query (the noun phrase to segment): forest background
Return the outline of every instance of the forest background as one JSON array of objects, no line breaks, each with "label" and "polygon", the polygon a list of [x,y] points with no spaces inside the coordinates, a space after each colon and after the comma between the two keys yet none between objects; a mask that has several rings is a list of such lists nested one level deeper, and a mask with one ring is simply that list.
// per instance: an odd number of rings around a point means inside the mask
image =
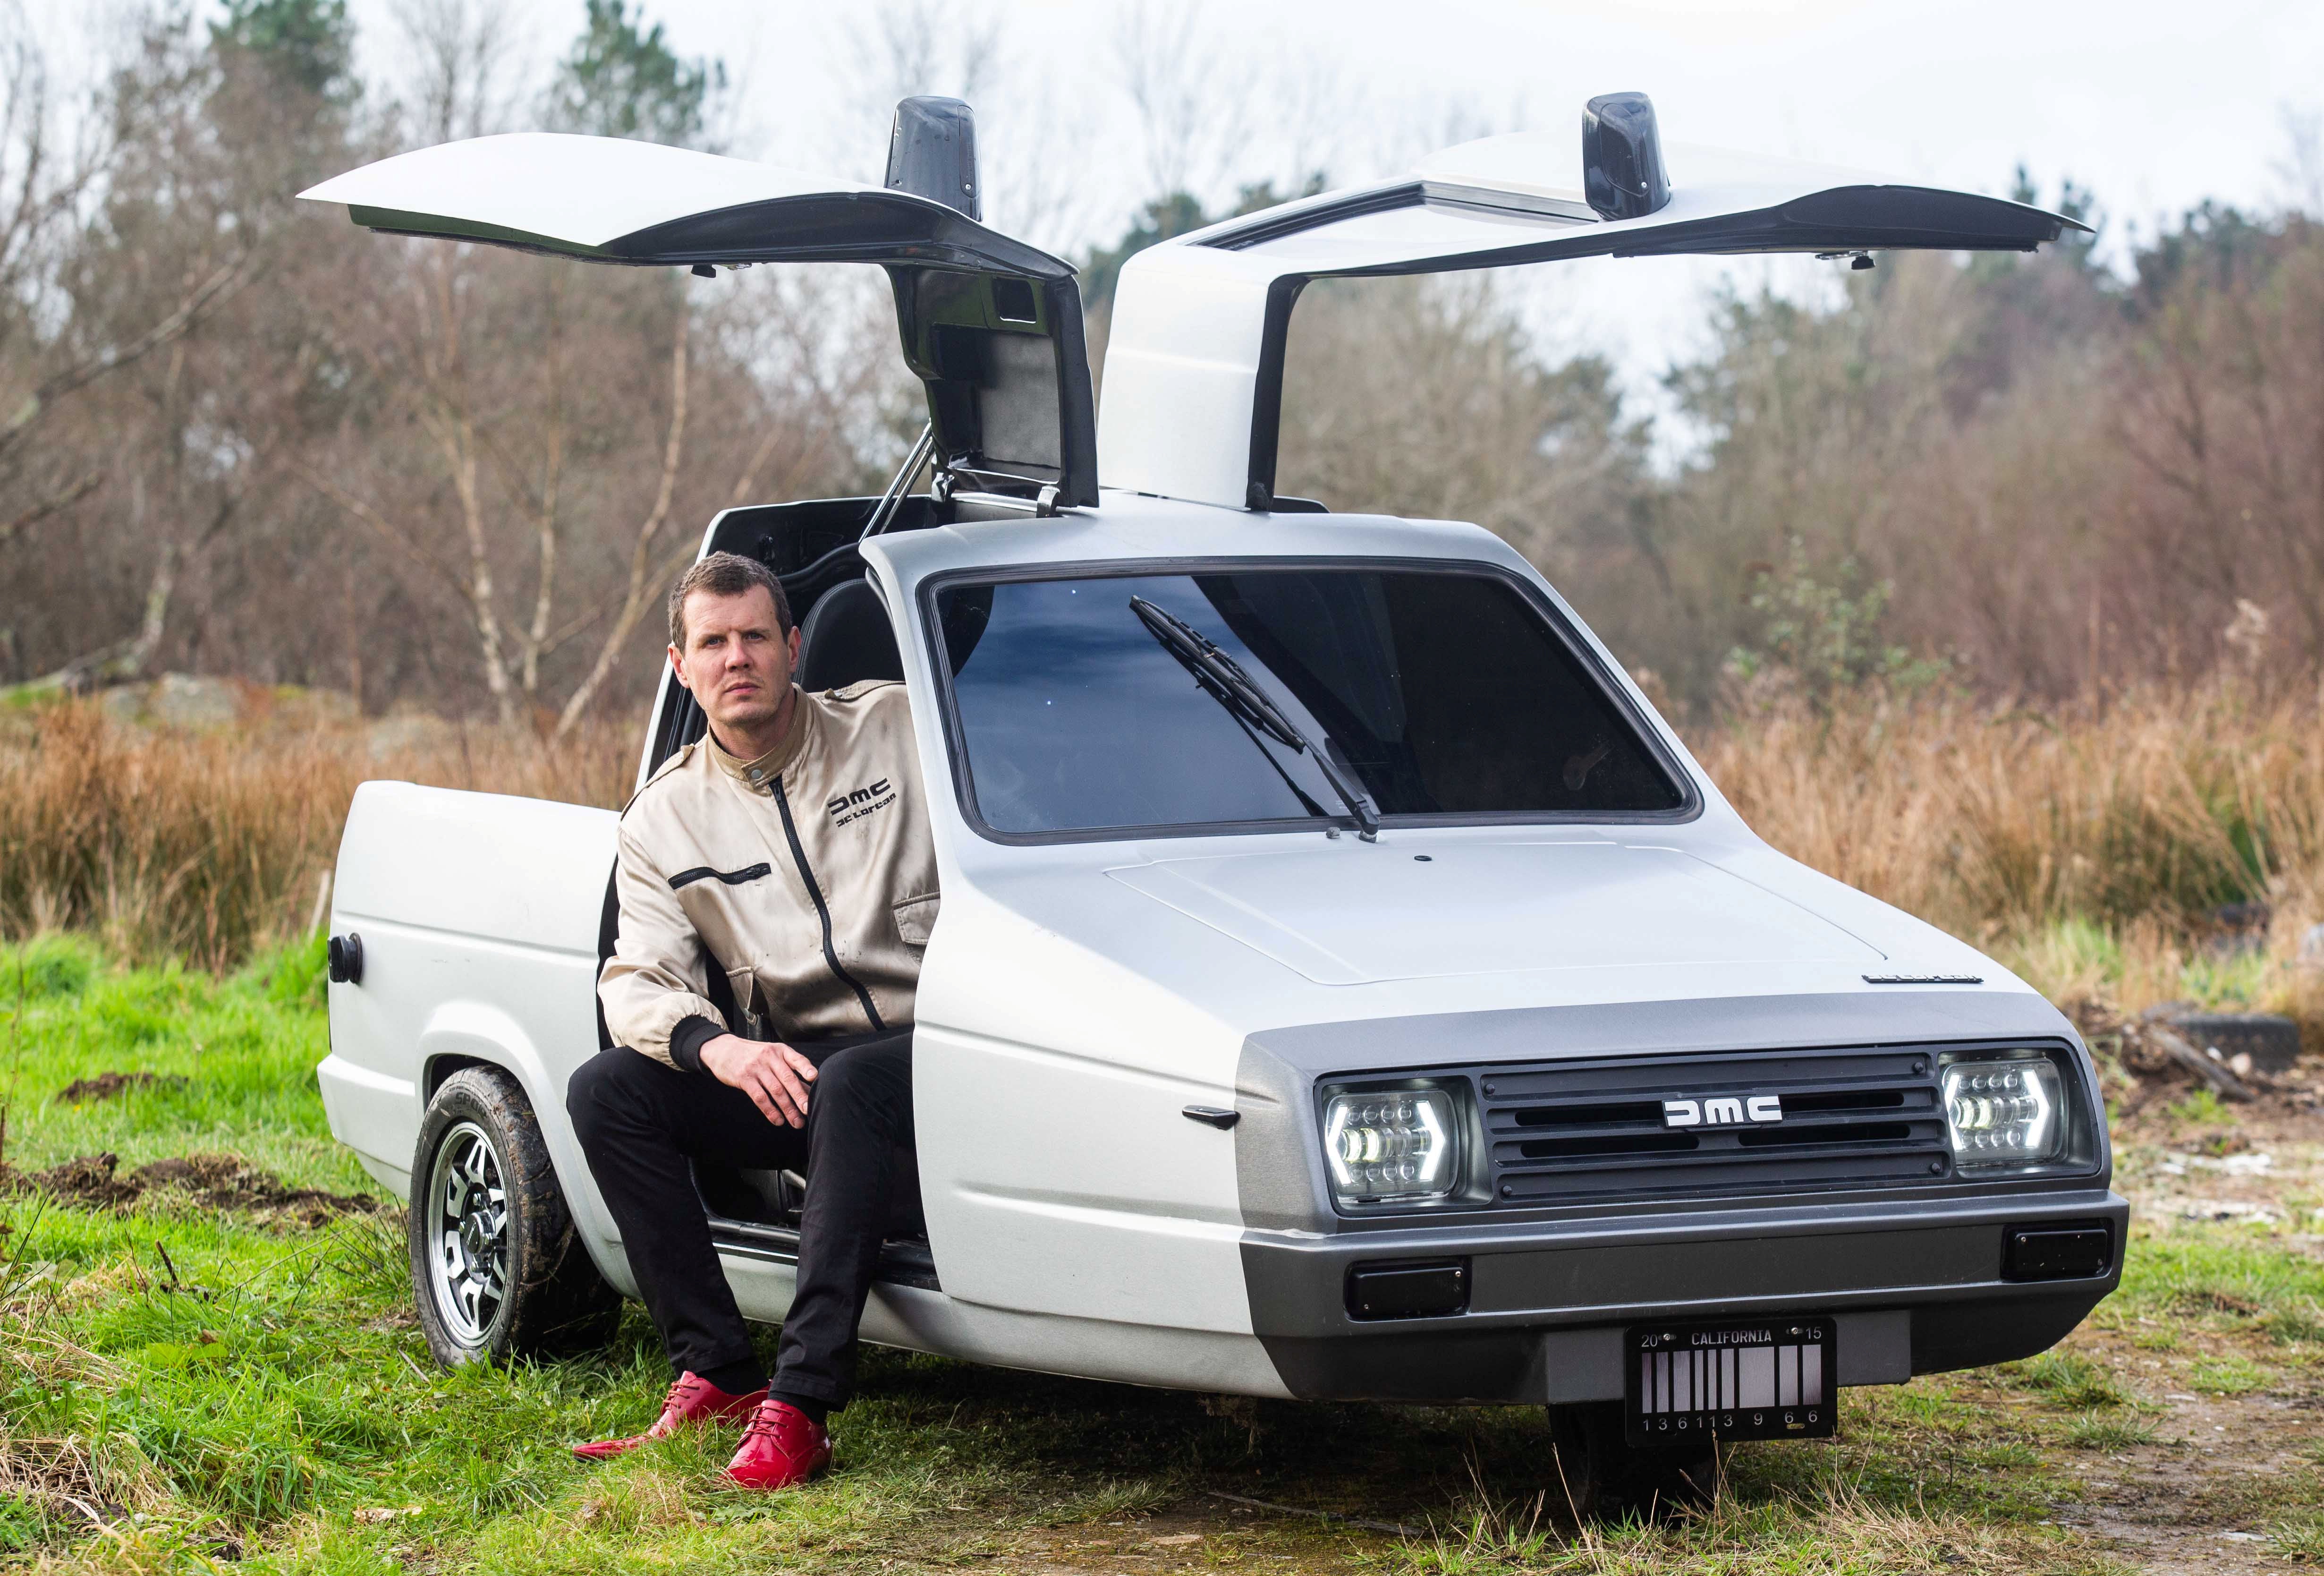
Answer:
[{"label": "forest background", "polygon": [[[719,60],[686,58],[627,0],[571,0],[567,42],[543,54],[519,37],[549,13],[488,0],[396,0],[394,70],[364,79],[346,0],[129,0],[70,52],[0,0],[0,934],[85,925],[135,955],[175,953],[223,968],[309,917],[354,782],[384,774],[618,804],[657,668],[662,590],[722,506],[879,490],[924,419],[873,271],[758,269],[708,280],[370,236],[295,192],[373,157],[454,137],[539,126],[733,148],[739,94]],[[1326,283],[1293,320],[1279,488],[1335,507],[1478,521],[1536,561],[1636,673],[1757,829],[1788,853],[1995,946],[2056,995],[2180,996],[2212,932],[2262,930],[2280,972],[2244,995],[2314,1012],[2292,954],[2324,909],[2324,146],[2318,120],[2287,113],[2274,136],[2284,199],[2263,212],[2207,203],[2125,241],[2096,193],[2018,169],[2010,188],[2096,227],[2033,255],[1908,254],[1711,292],[1697,348],[1666,368],[1650,414],[1586,333],[1547,332],[1509,278]],[[850,12],[827,60],[869,112],[912,91],[951,91],[993,105],[984,181],[999,221],[1081,261],[1096,363],[1120,264],[1143,245],[1340,179],[1327,157],[1237,181],[1234,91],[1278,117],[1269,148],[1328,148],[1350,106],[1300,61],[1235,61],[1192,9],[1126,5],[1096,85],[1135,110],[1146,195],[1099,194],[1133,217],[1111,244],[1067,246],[1065,215],[1092,209],[986,12],[893,0]],[[115,699],[162,673],[217,674],[241,685],[243,730],[208,738],[121,732]],[[1407,121],[1368,111],[1362,134],[1429,147],[1499,128],[1457,104]]]},{"label": "forest background", "polygon": [[[393,150],[498,129],[548,126],[724,148],[733,97],[719,62],[680,59],[635,5],[576,0],[570,45],[536,68],[511,39],[512,10],[484,0],[408,0],[397,13],[405,79],[361,81],[345,0],[232,0],[212,12],[164,4],[121,14],[72,74],[51,60],[20,11],[0,7],[0,681],[88,687],[175,670],[339,690],[374,714],[401,706],[549,726],[638,707],[650,694],[659,586],[726,504],[878,490],[922,419],[872,270],[764,270],[708,281],[370,236],[295,191]],[[1477,520],[1526,552],[1676,712],[1698,718],[1769,673],[1815,693],[1871,679],[2047,701],[2240,665],[2308,676],[2324,661],[2324,273],[2314,126],[2282,132],[2289,197],[2271,213],[2202,205],[2099,266],[2087,236],[2029,255],[1892,255],[1812,295],[1729,289],[1707,300],[1701,353],[1667,369],[1662,403],[1689,440],[1662,446],[1598,350],[1544,342],[1503,280],[1344,283],[1310,293],[1295,322],[1281,486],[1335,507]],[[1120,241],[1083,253],[1095,360],[1120,263],[1139,246],[1214,218],[1187,188],[1215,41],[1129,7],[1109,88],[1139,106],[1152,190]],[[1009,97],[998,41],[904,3],[865,9],[850,71],[869,100],[944,88]],[[1002,140],[987,162],[1037,239],[1071,173]],[[2018,171],[2015,192],[2106,227],[2097,195]],[[1255,180],[1240,209],[1291,194]]]}]

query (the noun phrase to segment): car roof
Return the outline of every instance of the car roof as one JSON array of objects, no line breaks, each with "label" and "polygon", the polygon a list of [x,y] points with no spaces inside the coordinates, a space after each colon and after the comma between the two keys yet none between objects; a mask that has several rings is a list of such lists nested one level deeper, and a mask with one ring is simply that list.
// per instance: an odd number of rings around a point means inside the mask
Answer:
[{"label": "car roof", "polygon": [[1525,560],[1503,540],[1473,524],[1310,512],[1262,515],[1108,488],[1096,508],[1069,510],[1049,518],[1018,513],[878,536],[860,544],[865,558],[888,564],[900,587],[959,571],[1005,572],[1084,565],[1105,570],[1135,564],[1168,571],[1172,566],[1290,559],[1381,560],[1488,564],[1534,578]]}]

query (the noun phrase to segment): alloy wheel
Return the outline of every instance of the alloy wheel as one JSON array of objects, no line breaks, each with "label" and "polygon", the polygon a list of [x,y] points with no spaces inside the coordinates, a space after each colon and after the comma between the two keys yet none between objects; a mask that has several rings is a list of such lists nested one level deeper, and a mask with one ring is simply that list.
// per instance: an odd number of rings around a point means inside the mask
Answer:
[{"label": "alloy wheel", "polygon": [[450,1333],[466,1345],[482,1346],[507,1303],[510,1209],[499,1158],[485,1131],[475,1122],[463,1121],[447,1131],[437,1150],[428,1197],[431,1276],[437,1308]]}]

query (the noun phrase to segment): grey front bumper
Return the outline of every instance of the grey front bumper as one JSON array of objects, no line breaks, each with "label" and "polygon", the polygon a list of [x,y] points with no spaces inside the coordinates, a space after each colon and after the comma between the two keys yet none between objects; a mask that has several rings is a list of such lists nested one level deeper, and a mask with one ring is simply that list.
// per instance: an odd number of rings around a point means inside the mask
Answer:
[{"label": "grey front bumper", "polygon": [[[1251,1231],[1241,1248],[1255,1327],[1289,1390],[1302,1397],[1433,1402],[1535,1402],[1616,1399],[1623,1395],[1622,1329],[1632,1322],[1801,1312],[1836,1317],[1841,1384],[1881,1383],[2028,1356],[2055,1344],[2119,1284],[2128,1204],[2108,1190],[2095,1189],[1997,1197],[1655,1214],[1517,1225],[1360,1230],[1320,1238],[1306,1233]],[[1359,1264],[1466,1258],[1471,1275],[1468,1311],[1445,1317],[1357,1321],[1346,1309],[1347,1274]],[[2116,1246],[2106,1275],[2071,1280],[2010,1281],[2002,1276],[2005,1231],[2014,1226],[2105,1221]]]}]

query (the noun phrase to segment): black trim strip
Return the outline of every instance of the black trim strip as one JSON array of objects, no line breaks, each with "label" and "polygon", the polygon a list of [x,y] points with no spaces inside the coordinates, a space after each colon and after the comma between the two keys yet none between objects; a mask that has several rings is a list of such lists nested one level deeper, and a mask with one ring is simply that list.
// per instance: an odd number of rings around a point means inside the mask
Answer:
[{"label": "black trim strip", "polygon": [[[743,1220],[711,1214],[708,1219],[715,1247],[721,1254],[796,1266],[799,1233],[796,1228]],[[925,1242],[890,1238],[881,1243],[872,1276],[877,1282],[933,1292],[942,1291],[930,1248]]]},{"label": "black trim strip", "polygon": [[1297,301],[1309,280],[1302,274],[1276,279],[1268,287],[1254,391],[1245,504],[1249,509],[1262,513],[1274,511],[1284,379],[1289,324]]},{"label": "black trim strip", "polygon": [[816,910],[821,923],[823,953],[834,975],[853,990],[874,1034],[887,1029],[867,988],[844,968],[836,955],[830,910],[805,854],[780,779],[777,777],[771,785],[785,834],[804,885]]},{"label": "black trim strip", "polygon": [[737,885],[764,877],[771,873],[771,864],[761,863],[729,872],[722,872],[709,867],[697,867],[678,873],[669,878],[669,885],[674,892],[701,879],[715,879],[729,885]]},{"label": "black trim strip", "polygon": [[1194,244],[1223,250],[1239,251],[1360,216],[1418,206],[1426,199],[1424,183],[1415,181],[1379,190],[1364,191],[1287,212],[1268,209],[1243,223],[1222,229],[1211,237]]}]

